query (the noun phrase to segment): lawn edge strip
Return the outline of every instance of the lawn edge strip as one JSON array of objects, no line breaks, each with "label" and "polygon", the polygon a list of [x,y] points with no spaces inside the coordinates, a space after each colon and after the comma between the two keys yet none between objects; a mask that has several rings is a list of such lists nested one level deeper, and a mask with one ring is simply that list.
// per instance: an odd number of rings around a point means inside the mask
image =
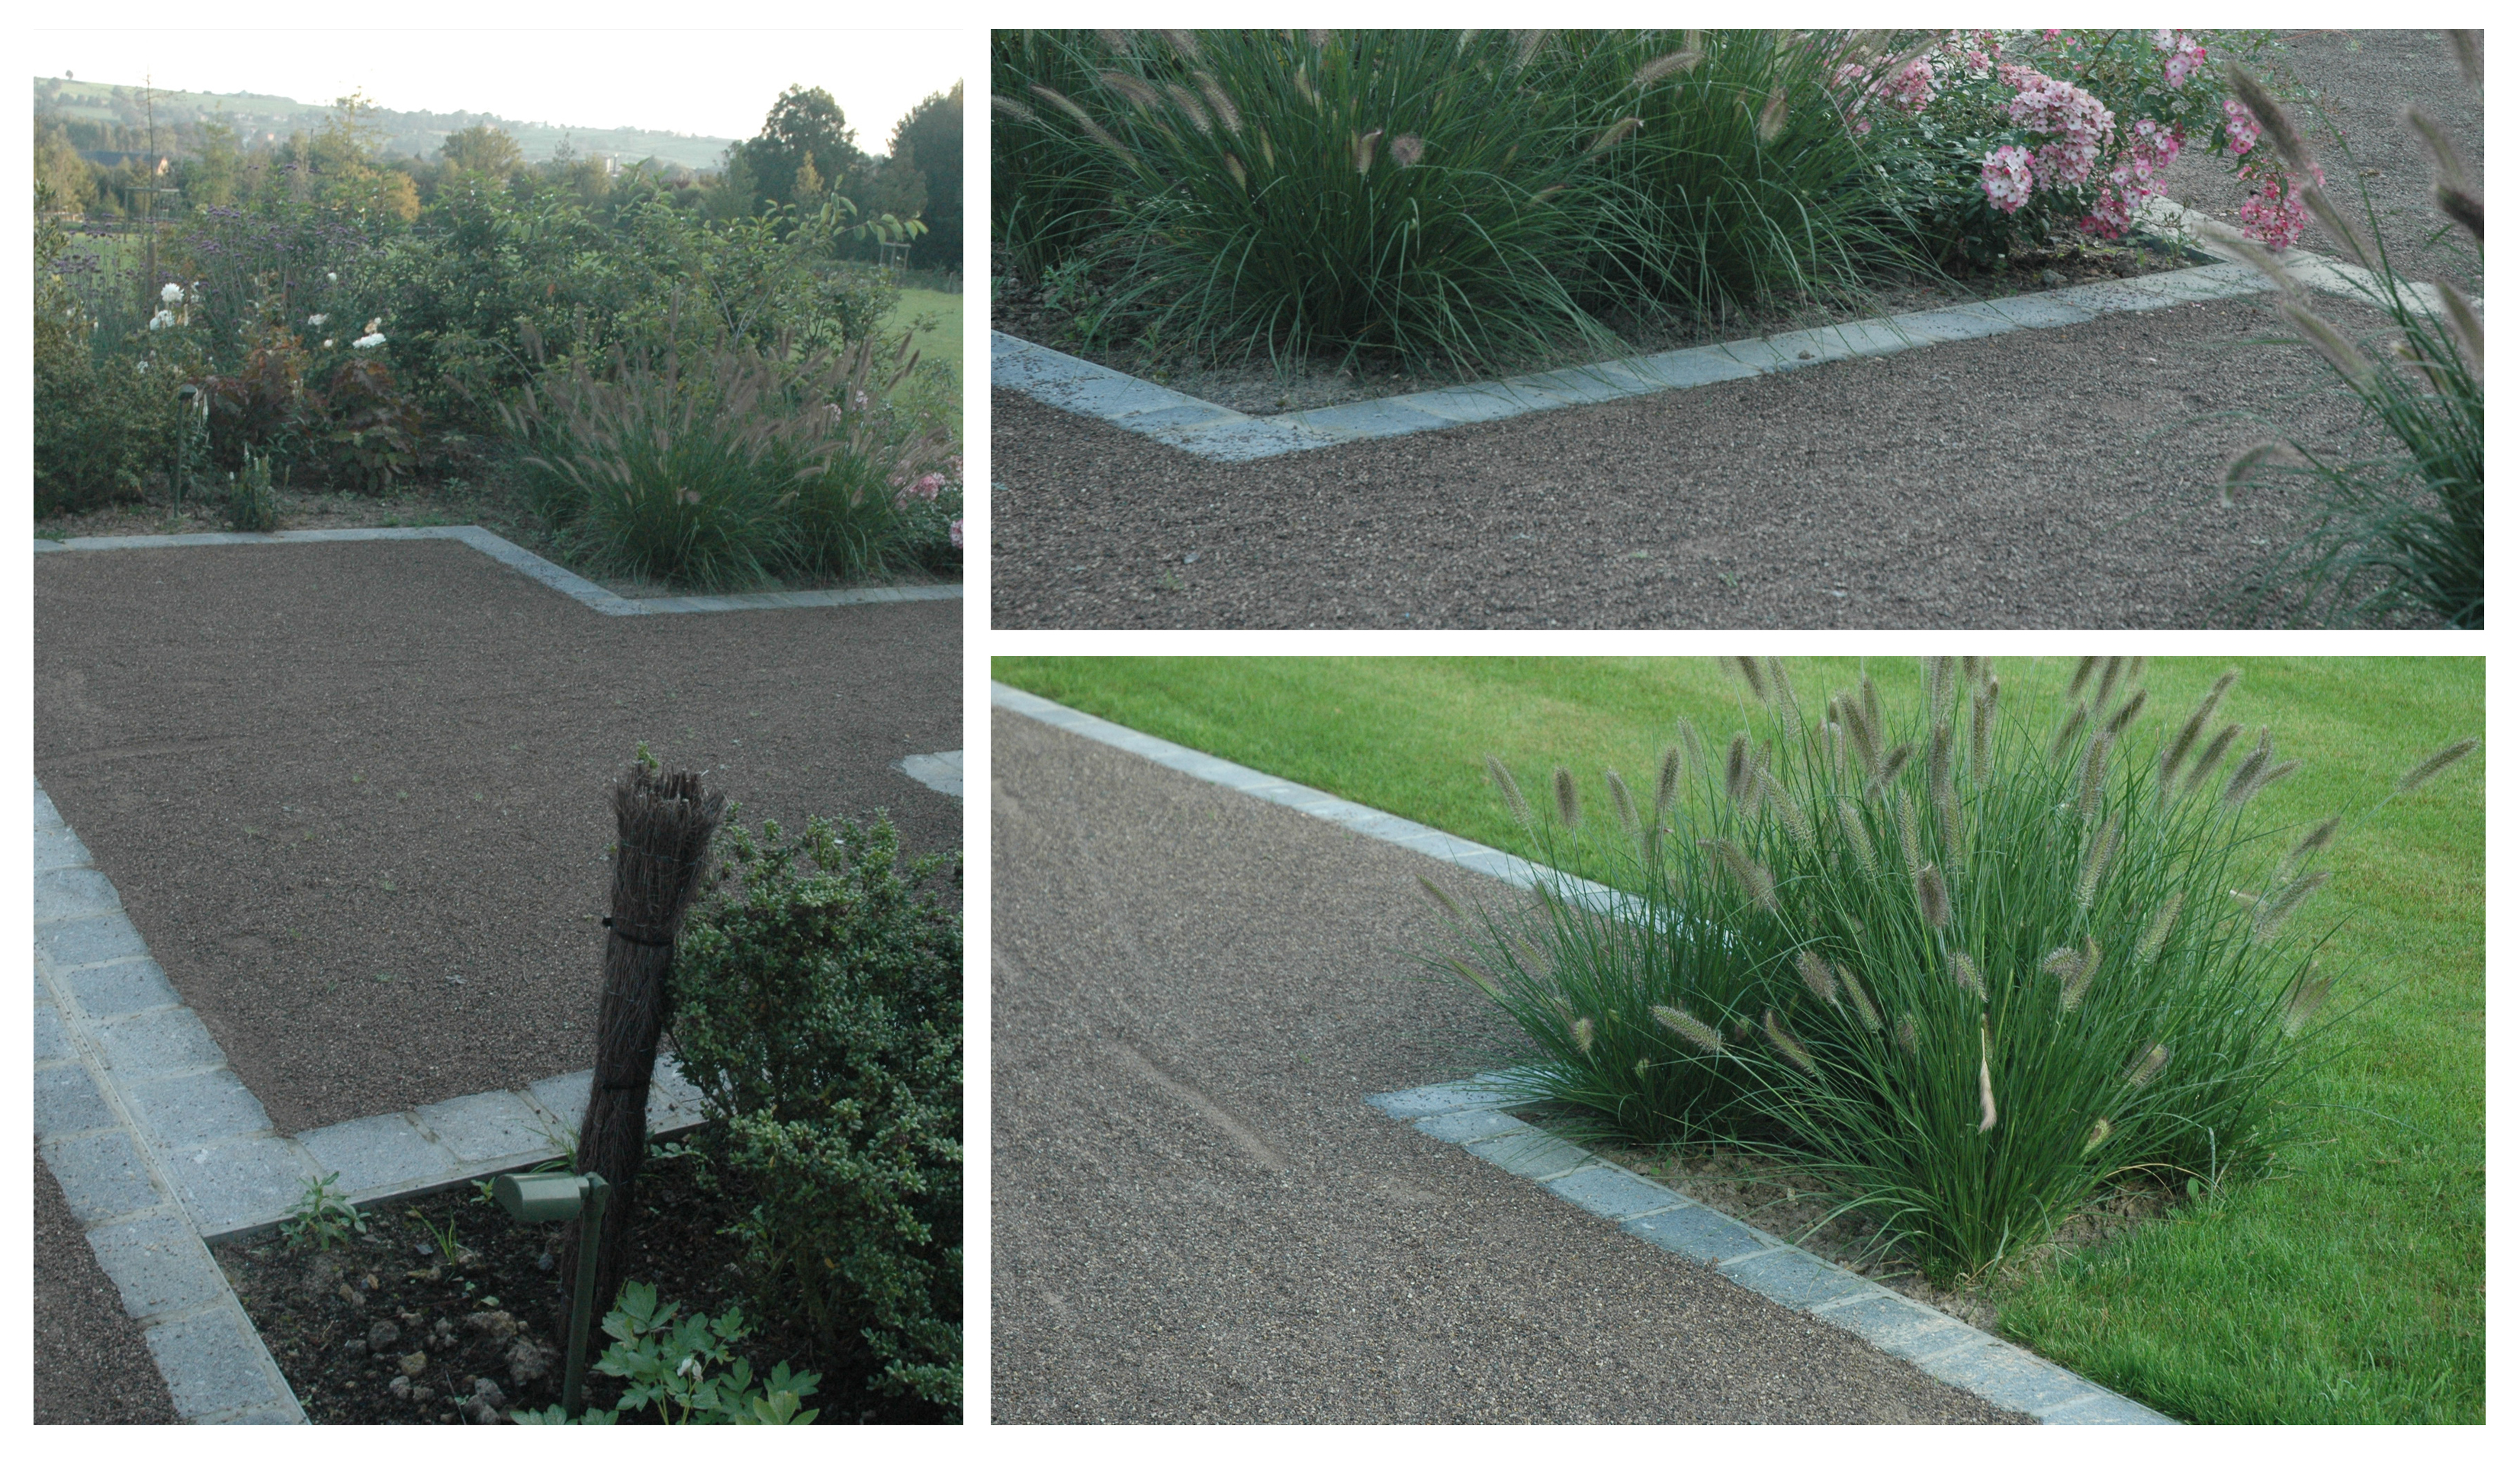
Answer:
[{"label": "lawn edge strip", "polygon": [[[1093,418],[1202,458],[1238,462],[1739,380],[1861,356],[1883,356],[1949,342],[2087,323],[2102,315],[2267,293],[2276,287],[2245,263],[2226,259],[2184,269],[1977,301],[1763,337],[1262,417],[1238,412],[992,329],[990,385],[1017,391],[1057,409]],[[2295,275],[2308,287],[2337,294],[2352,293],[2351,268],[2304,254]]]},{"label": "lawn edge strip", "polygon": [[[312,1179],[338,1172],[341,1195],[358,1207],[418,1197],[562,1157],[591,1088],[591,1070],[282,1136],[231,1068],[213,1036],[176,993],[123,910],[121,899],[37,780],[33,781],[34,1123],[39,1152],[164,1379],[179,1418],[189,1423],[306,1424],[305,1414],[209,1251],[211,1242],[250,1242],[274,1234]],[[660,1052],[646,1113],[652,1137],[703,1125],[701,1095]]]},{"label": "lawn edge strip", "polygon": [[[2048,1424],[2174,1424],[2178,1422],[2020,1347],[1896,1293],[1504,1113],[1529,1099],[1523,1072],[1506,1071],[1364,1098],[1368,1106],[1545,1188],[1646,1243],[1703,1263],[1743,1288],[1826,1323],[1957,1388]],[[1545,868],[1520,857],[1134,730],[993,680],[990,705],[1218,785],[1527,889],[1548,878],[1554,887],[1591,900],[1630,904],[1629,895]]]},{"label": "lawn edge strip", "polygon": [[297,529],[266,533],[222,532],[34,539],[33,552],[48,552],[366,541],[450,540],[461,542],[597,612],[617,617],[666,614],[730,612],[961,599],[964,587],[958,583],[629,599],[616,594],[481,526],[471,525],[395,528]]}]

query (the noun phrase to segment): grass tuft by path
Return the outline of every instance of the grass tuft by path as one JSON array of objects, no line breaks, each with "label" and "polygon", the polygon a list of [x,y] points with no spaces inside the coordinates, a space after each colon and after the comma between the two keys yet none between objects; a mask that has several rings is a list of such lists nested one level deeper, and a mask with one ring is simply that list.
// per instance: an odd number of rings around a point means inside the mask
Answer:
[{"label": "grass tuft by path", "polygon": [[[2227,1190],[2023,1280],[2000,1309],[2004,1332],[2100,1384],[2193,1422],[2481,1422],[2484,1414],[2484,825],[2481,771],[2467,766],[2358,822],[2402,772],[2447,742],[2484,731],[2482,660],[2249,659],[2224,708],[2228,718],[2273,725],[2278,750],[2307,765],[2260,799],[2266,825],[2279,829],[2346,810],[2322,912],[2341,923],[2326,960],[2352,1012],[2302,1096],[2301,1130],[2275,1178]],[[1609,766],[1642,786],[1683,713],[1718,742],[1742,720],[1740,683],[1704,660],[1011,659],[994,661],[996,678],[1094,714],[1508,850],[1524,850],[1519,832],[1489,789],[1481,758],[1495,753],[1531,786],[1561,761],[1588,779]],[[2146,672],[2156,719],[2182,714],[2230,660],[2155,660]],[[1809,709],[1855,679],[1856,661],[1792,661],[1795,689]],[[1912,699],[1917,678],[1910,661],[1872,662],[1886,700]],[[2060,684],[2072,662],[1999,662],[2004,679]]]}]

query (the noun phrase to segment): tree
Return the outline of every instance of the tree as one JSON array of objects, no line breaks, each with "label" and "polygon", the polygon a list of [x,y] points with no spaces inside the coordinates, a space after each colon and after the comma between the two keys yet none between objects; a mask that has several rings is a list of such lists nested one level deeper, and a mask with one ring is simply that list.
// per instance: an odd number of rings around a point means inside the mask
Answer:
[{"label": "tree", "polygon": [[929,231],[915,242],[911,260],[920,267],[960,270],[963,251],[963,85],[958,81],[949,92],[934,94],[923,100],[896,125],[888,149],[890,161],[912,167],[924,177],[927,197],[922,218]]},{"label": "tree", "polygon": [[746,205],[763,201],[794,203],[798,178],[809,158],[824,194],[843,193],[843,181],[862,173],[868,160],[854,146],[855,131],[848,127],[841,108],[825,89],[798,86],[784,91],[769,113],[759,135],[736,147],[752,177]]},{"label": "tree", "polygon": [[477,172],[506,181],[525,165],[520,147],[509,133],[484,123],[477,123],[448,136],[438,149],[441,159],[451,168]]}]

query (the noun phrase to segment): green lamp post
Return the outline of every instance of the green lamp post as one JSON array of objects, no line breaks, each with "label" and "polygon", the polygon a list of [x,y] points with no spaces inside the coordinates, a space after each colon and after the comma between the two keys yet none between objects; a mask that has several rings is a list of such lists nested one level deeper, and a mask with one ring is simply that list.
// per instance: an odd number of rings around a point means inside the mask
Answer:
[{"label": "green lamp post", "polygon": [[562,1401],[563,1413],[574,1414],[579,1408],[593,1302],[599,1242],[609,1184],[599,1174],[510,1173],[497,1176],[494,1185],[494,1199],[512,1217],[520,1222],[562,1221],[582,1217]]}]

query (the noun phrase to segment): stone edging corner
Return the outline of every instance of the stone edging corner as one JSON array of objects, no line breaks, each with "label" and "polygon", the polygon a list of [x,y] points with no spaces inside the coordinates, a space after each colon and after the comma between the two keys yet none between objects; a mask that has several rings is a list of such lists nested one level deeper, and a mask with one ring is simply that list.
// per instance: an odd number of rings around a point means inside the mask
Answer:
[{"label": "stone edging corner", "polygon": [[[1785,1306],[1829,1323],[1955,1387],[2048,1424],[2177,1424],[2160,1414],[2021,1348],[1862,1277],[1504,1114],[1518,1099],[1511,1072],[1367,1097],[1367,1104],[1435,1139],[1450,1142],[1611,1222],[1632,1237],[1709,1265],[1728,1279]],[[1476,843],[1136,731],[993,680],[991,705],[1201,779],[1523,888],[1540,887],[1603,907],[1627,895]]]}]

